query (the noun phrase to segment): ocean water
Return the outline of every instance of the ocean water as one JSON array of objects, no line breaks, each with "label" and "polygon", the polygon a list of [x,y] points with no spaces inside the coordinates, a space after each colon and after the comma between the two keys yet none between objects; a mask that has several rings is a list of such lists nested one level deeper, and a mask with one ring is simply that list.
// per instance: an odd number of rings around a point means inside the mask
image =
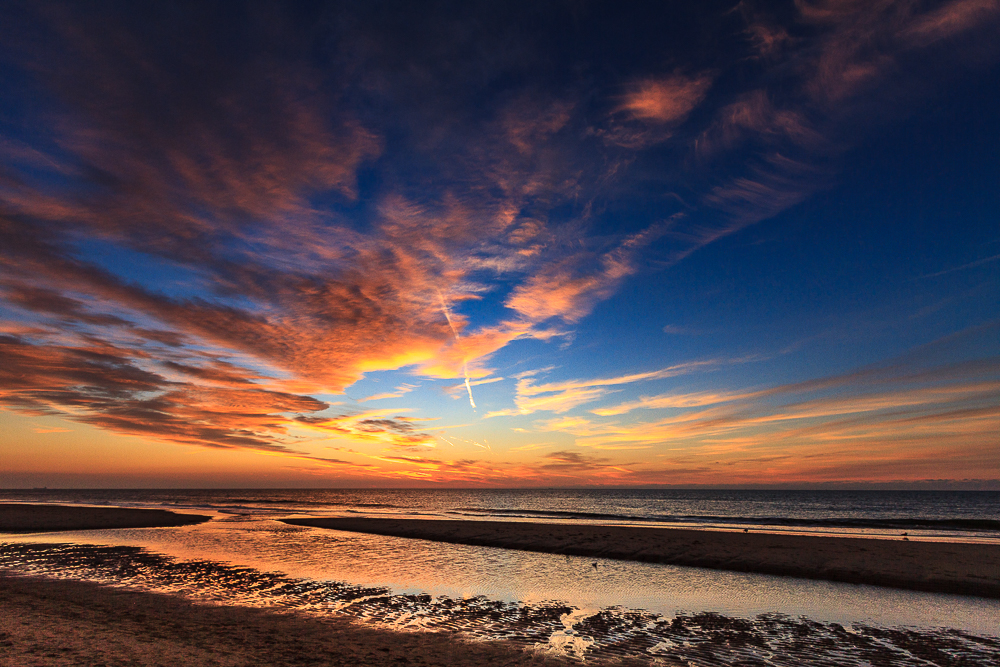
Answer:
[{"label": "ocean water", "polygon": [[[213,515],[214,521],[196,526],[0,536],[0,568],[17,572],[86,579],[184,595],[209,602],[289,607],[316,613],[342,613],[401,630],[454,629],[473,637],[512,639],[537,649],[577,656],[610,655],[694,660],[694,664],[811,664],[829,660],[836,664],[953,664],[960,657],[968,664],[1000,664],[1000,601],[705,569],[531,553],[290,526],[278,520],[290,516],[396,516],[684,526],[714,530],[730,528],[896,538],[902,531],[917,539],[1000,542],[1000,492],[859,492],[572,490],[193,490],[81,491],[0,491],[0,502],[45,502],[161,508]],[[822,661],[809,646],[823,646]]]},{"label": "ocean water", "polygon": [[409,489],[367,490],[43,490],[0,490],[0,501],[52,502],[143,507],[163,507],[184,511],[210,511],[232,513],[318,515],[408,516],[429,518],[558,521],[653,525],[715,529],[753,529],[770,531],[878,537],[898,535],[905,530],[912,536],[941,540],[1000,541],[1000,491],[822,491],[517,489],[513,490]]}]

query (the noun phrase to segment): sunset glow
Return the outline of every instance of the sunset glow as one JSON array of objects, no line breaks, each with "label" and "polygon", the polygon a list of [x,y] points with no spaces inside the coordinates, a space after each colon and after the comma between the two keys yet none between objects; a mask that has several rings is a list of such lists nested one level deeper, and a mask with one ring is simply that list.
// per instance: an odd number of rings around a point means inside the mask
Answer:
[{"label": "sunset glow", "polygon": [[239,11],[208,3],[108,4],[96,12],[74,3],[29,3],[3,11],[0,203],[0,487],[869,485],[1000,489],[1000,1],[798,0],[791,2],[588,3],[358,3],[300,6],[250,3]]}]

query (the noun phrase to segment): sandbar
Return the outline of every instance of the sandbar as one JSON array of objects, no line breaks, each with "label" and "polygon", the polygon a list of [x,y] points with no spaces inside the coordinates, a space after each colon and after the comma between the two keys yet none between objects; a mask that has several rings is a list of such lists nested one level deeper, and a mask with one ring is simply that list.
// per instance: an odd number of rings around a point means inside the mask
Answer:
[{"label": "sandbar", "polygon": [[[464,641],[453,633],[401,632],[373,627],[335,614],[321,616],[273,609],[197,604],[180,597],[103,586],[92,582],[0,575],[0,665],[59,667],[73,665],[141,665],[147,667],[267,665],[273,667],[308,665],[366,665],[376,667],[401,665],[491,667],[558,667],[575,664],[565,659],[532,652],[509,642]],[[649,664],[625,659],[613,664],[630,665]]]},{"label": "sandbar", "polygon": [[715,531],[648,527],[484,521],[332,517],[284,519],[287,524],[479,546],[657,563],[853,583],[923,591],[1000,598],[1000,544],[937,542],[897,539],[877,539]]},{"label": "sandbar", "polygon": [[100,529],[162,527],[170,527],[196,524],[211,520],[209,516],[178,513],[157,509],[75,506],[47,504],[12,504],[0,504],[0,533],[20,533]]}]

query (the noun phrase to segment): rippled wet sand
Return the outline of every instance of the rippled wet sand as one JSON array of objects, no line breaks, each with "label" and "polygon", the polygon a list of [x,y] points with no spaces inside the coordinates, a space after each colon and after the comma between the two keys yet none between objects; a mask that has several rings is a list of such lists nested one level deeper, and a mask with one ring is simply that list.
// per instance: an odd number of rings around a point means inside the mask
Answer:
[{"label": "rippled wet sand", "polygon": [[459,598],[421,594],[395,594],[387,588],[358,586],[332,581],[309,580],[203,560],[174,559],[137,547],[34,543],[0,543],[0,565],[6,572],[88,580],[158,592],[174,593],[205,602],[289,608],[320,614],[339,613],[395,629],[458,631],[472,638],[508,640],[578,658],[644,658],[652,664],[748,667],[752,665],[1000,665],[1000,639],[953,630],[885,628],[861,624],[845,626],[771,614],[744,619],[709,613],[668,616],[616,607],[593,612],[555,601],[522,604],[488,599],[482,596]]}]

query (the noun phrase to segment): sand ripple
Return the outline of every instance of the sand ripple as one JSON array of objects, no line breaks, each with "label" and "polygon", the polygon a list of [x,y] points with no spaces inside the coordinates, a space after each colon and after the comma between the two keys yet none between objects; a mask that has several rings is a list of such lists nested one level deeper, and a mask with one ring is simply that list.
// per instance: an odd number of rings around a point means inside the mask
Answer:
[{"label": "sand ripple", "polygon": [[945,629],[887,628],[856,624],[849,627],[778,615],[762,615],[750,620],[706,613],[666,617],[645,611],[620,608],[586,611],[555,601],[524,604],[498,601],[479,596],[461,599],[421,594],[396,594],[385,588],[356,586],[339,582],[289,578],[285,575],[208,561],[174,559],[137,547],[60,544],[0,543],[0,569],[13,573],[88,580],[151,591],[178,594],[203,602],[295,609],[318,614],[343,614],[382,626],[407,631],[456,631],[473,638],[510,640],[524,646],[578,658],[638,658],[651,664],[743,667],[809,665],[944,666],[1000,664],[1000,639]]}]

